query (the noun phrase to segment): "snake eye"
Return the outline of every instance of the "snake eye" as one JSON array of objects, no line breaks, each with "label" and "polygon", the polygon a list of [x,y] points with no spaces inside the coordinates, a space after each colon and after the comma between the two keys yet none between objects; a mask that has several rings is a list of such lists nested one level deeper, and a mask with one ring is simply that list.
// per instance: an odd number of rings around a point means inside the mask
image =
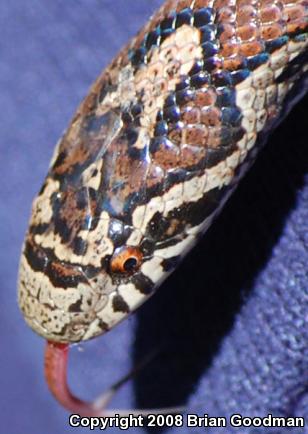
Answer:
[{"label": "snake eye", "polygon": [[126,274],[130,274],[138,270],[141,265],[143,257],[139,249],[131,247],[123,247],[116,249],[111,259],[110,268],[113,273]]}]

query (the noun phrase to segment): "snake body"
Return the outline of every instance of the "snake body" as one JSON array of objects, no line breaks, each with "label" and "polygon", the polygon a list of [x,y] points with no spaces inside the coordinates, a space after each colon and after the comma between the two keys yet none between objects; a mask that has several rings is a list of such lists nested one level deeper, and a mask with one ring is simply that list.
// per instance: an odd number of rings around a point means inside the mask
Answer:
[{"label": "snake body", "polygon": [[39,334],[51,341],[67,343],[89,339],[108,331],[150,297],[207,229],[253,161],[265,138],[306,89],[308,33],[308,0],[167,0],[131,42],[120,52],[93,85],[57,146],[45,182],[33,204],[32,214],[21,257],[19,277],[19,304],[27,323]]}]

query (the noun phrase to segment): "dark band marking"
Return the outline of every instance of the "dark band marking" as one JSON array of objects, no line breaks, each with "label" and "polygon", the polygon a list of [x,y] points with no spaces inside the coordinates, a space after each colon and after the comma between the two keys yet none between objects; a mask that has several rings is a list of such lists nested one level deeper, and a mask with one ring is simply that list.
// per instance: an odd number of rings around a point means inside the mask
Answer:
[{"label": "dark band marking", "polygon": [[161,264],[164,271],[166,272],[170,272],[174,270],[177,266],[179,263],[181,259],[181,256],[178,255],[167,259],[164,259]]},{"label": "dark band marking", "polygon": [[80,297],[80,299],[75,302],[76,303],[71,304],[68,310],[73,313],[78,313],[82,312],[82,300]]},{"label": "dark band marking", "polygon": [[44,273],[48,277],[53,286],[64,289],[77,287],[79,283],[88,283],[86,276],[89,278],[94,274],[95,276],[100,271],[91,267],[83,267],[83,272],[80,272],[81,268],[79,264],[73,264],[68,262],[60,261],[57,259],[52,249],[43,249],[35,245],[29,238],[25,244],[24,255],[33,271]]},{"label": "dark band marking", "polygon": [[129,313],[130,311],[128,304],[125,301],[121,295],[117,294],[117,295],[113,297],[112,305],[115,312],[120,312]]},{"label": "dark band marking", "polygon": [[36,272],[40,272],[44,273],[46,269],[48,263],[48,259],[47,255],[45,251],[37,247],[28,239],[25,244],[24,253],[25,256],[31,268]]},{"label": "dark band marking", "polygon": [[143,273],[139,272],[138,273],[132,276],[131,281],[133,283],[137,290],[139,290],[142,294],[149,295],[153,292],[154,288],[154,283],[146,276]]}]

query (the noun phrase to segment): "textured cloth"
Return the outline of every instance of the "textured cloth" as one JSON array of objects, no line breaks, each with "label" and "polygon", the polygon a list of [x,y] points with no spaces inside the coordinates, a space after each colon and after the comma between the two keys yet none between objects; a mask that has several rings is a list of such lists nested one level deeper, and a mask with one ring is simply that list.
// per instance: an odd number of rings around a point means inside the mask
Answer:
[{"label": "textured cloth", "polygon": [[[233,412],[247,415],[308,416],[308,190],[307,101],[306,97],[272,137],[256,163],[209,232],[180,268],[136,315],[102,338],[72,349],[70,380],[75,391],[83,397],[92,397],[128,371],[130,367],[152,353],[156,356],[132,383],[126,385],[113,401],[115,407],[157,407],[186,404],[189,412],[229,417]],[[67,414],[50,396],[43,379],[43,340],[35,335],[24,323],[16,305],[16,284],[19,253],[29,214],[31,200],[41,185],[54,146],[78,104],[97,75],[161,2],[157,0],[16,0],[0,2],[0,96],[2,109],[0,119],[1,202],[0,319],[1,334],[0,373],[0,433],[56,434],[70,431]],[[220,433],[308,433],[308,421],[305,429],[286,430],[218,428],[207,430],[202,428],[190,430],[195,434],[207,432]],[[186,427],[166,432],[188,432]],[[115,428],[106,432],[119,432]]]}]

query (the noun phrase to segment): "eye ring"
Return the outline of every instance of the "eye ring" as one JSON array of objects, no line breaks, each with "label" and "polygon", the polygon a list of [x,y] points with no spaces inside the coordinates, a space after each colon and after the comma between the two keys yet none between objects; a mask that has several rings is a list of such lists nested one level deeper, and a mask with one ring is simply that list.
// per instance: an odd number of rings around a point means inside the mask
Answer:
[{"label": "eye ring", "polygon": [[125,275],[129,275],[137,271],[140,267],[142,263],[143,256],[139,249],[134,247],[125,246],[116,249],[110,261],[110,269],[112,273]]}]

